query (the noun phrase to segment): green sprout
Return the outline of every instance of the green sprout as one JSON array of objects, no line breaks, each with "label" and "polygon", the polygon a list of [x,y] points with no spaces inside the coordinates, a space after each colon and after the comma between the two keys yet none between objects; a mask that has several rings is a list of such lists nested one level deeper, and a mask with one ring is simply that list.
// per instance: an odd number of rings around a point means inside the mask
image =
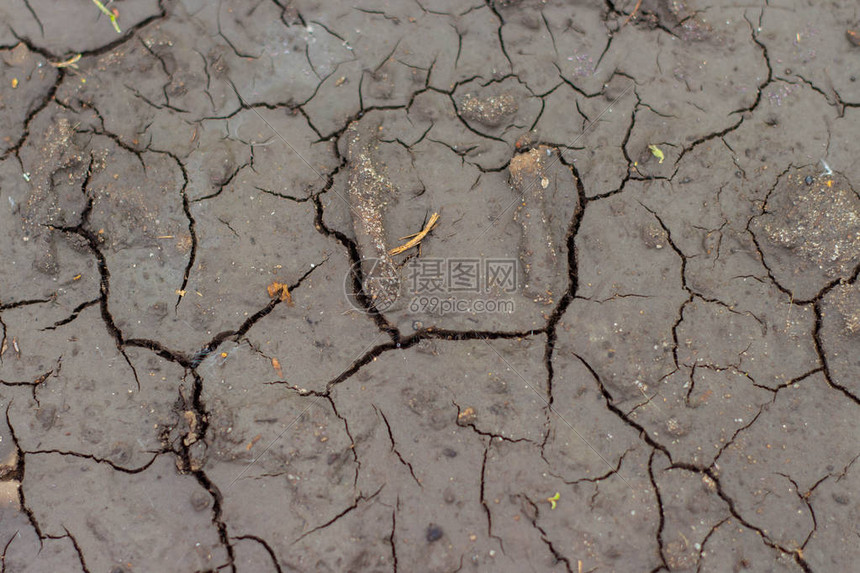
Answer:
[{"label": "green sprout", "polygon": [[657,158],[659,163],[662,164],[664,160],[664,153],[656,145],[651,144],[648,147],[652,154]]},{"label": "green sprout", "polygon": [[553,510],[557,507],[557,503],[560,499],[560,493],[556,492],[554,496],[547,498],[545,500],[551,504],[551,509]]},{"label": "green sprout", "polygon": [[118,34],[122,34],[121,28],[119,26],[117,22],[117,14],[109,9],[99,0],[93,0],[94,4],[98,7],[101,12],[107,16],[108,16],[114,28]]}]

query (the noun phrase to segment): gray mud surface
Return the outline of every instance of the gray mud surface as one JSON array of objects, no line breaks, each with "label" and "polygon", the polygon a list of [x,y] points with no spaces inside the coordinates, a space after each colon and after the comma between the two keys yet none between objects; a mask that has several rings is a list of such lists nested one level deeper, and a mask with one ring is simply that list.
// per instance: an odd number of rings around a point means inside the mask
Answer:
[{"label": "gray mud surface", "polygon": [[860,145],[860,9],[850,0],[486,0],[231,1],[121,0],[106,5],[121,32],[92,0],[6,0],[0,4],[0,572],[298,571],[843,572],[860,562]]}]

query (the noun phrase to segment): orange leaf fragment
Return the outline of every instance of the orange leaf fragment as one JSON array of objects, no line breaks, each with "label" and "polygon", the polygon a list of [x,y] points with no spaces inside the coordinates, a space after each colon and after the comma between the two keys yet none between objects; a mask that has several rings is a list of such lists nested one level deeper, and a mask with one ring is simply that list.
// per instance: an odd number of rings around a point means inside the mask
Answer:
[{"label": "orange leaf fragment", "polygon": [[288,285],[275,281],[267,287],[267,291],[270,298],[274,298],[279,297],[281,301],[285,302],[292,307],[293,303],[292,298],[288,289]]},{"label": "orange leaf fragment", "polygon": [[251,441],[247,444],[246,449],[246,450],[250,451],[250,449],[262,438],[261,434],[257,434],[257,435],[253,437]]},{"label": "orange leaf fragment", "polygon": [[283,373],[282,368],[278,359],[273,357],[271,360],[274,369],[278,375],[279,378],[283,379],[284,377]]}]

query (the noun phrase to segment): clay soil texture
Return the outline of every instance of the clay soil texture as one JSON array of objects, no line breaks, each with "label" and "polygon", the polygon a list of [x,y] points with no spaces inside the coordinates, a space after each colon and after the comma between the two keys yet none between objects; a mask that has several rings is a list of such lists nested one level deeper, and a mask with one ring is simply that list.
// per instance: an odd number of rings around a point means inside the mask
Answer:
[{"label": "clay soil texture", "polygon": [[855,570],[860,556],[860,146],[860,10],[851,0],[366,0],[321,2],[278,0],[6,0],[0,3],[0,572],[468,572],[838,572]]}]

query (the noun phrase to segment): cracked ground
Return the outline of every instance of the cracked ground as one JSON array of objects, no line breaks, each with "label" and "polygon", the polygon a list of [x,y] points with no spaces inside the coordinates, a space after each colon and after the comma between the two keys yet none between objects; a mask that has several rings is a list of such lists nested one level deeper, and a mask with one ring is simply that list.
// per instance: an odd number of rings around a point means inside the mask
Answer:
[{"label": "cracked ground", "polygon": [[[860,12],[850,0],[638,0],[376,1],[343,2],[118,0],[100,9],[91,0],[7,0],[0,10],[0,571],[159,571],[631,571],[849,571],[860,558],[860,204],[856,138],[860,128]],[[408,270],[451,259],[513,262],[515,284],[441,295],[467,304],[444,313],[410,290]]]}]

